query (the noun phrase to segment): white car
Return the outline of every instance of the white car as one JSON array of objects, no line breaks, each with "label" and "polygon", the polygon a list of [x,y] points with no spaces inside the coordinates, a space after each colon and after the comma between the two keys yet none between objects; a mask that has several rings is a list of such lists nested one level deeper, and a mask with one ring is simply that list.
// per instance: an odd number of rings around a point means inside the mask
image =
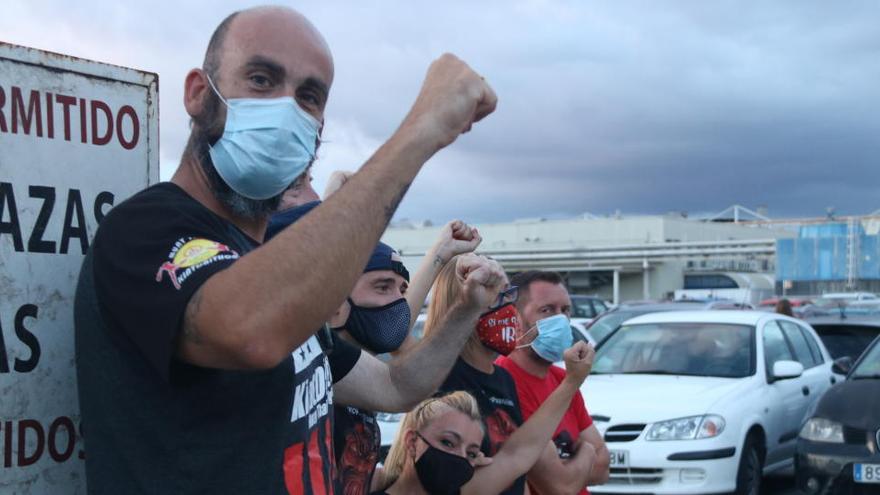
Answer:
[{"label": "white car", "polygon": [[822,299],[836,300],[849,302],[860,301],[876,301],[880,300],[876,294],[867,292],[845,292],[843,293],[826,293],[822,295]]},{"label": "white car", "polygon": [[582,341],[589,343],[595,347],[597,344],[596,340],[593,337],[589,332],[584,324],[571,320],[570,325],[572,332],[573,342]]},{"label": "white car", "polygon": [[648,314],[629,320],[607,339],[597,352],[592,372],[581,389],[598,430],[602,433],[612,456],[610,480],[604,485],[591,488],[591,493],[707,494],[734,492],[738,494],[757,494],[763,475],[792,465],[796,439],[808,408],[835,382],[845,377],[832,373],[832,359],[813,329],[803,322],[773,313],[750,311],[691,311]]}]

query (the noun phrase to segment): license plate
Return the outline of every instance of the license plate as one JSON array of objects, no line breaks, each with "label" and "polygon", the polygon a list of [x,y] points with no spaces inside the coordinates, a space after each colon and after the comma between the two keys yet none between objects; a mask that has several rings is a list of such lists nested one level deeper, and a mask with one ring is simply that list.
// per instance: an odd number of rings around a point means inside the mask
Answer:
[{"label": "license plate", "polygon": [[609,450],[610,458],[610,467],[629,467],[629,458],[628,451],[620,450]]},{"label": "license plate", "polygon": [[853,477],[855,482],[860,483],[876,483],[880,484],[880,464],[866,464],[856,463],[853,468],[854,470]]}]

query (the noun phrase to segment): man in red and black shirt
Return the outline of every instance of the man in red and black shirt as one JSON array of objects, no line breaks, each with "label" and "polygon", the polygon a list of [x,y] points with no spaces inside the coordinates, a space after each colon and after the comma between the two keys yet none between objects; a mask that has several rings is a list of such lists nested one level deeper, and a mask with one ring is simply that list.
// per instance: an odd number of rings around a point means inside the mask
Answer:
[{"label": "man in red and black shirt", "polygon": [[311,495],[333,493],[336,476],[332,439],[333,406],[337,403],[375,410],[405,411],[433,392],[456,358],[482,311],[497,294],[504,277],[500,269],[478,260],[459,275],[466,277],[464,295],[448,316],[437,338],[423,340],[406,358],[387,365],[330,334],[323,325],[350,292],[407,188],[430,157],[495,109],[495,95],[483,79],[453,55],[445,55],[432,64],[414,107],[395,133],[349,181],[350,191],[327,200],[300,221],[263,243],[269,215],[277,209],[283,193],[312,162],[334,73],[333,60],[323,37],[303,15],[284,7],[260,7],[227,16],[211,38],[203,66],[186,74],[183,103],[192,120],[192,132],[172,181],[154,185],[113,208],[102,221],[81,269],[75,303],[75,336],[78,389],[83,422],[89,433],[85,441],[87,486],[89,494],[168,494],[211,493]]},{"label": "man in red and black shirt", "polygon": [[[562,277],[554,272],[530,271],[515,275],[509,282],[520,289],[516,306],[522,319],[520,347],[508,356],[499,358],[495,363],[508,370],[515,381],[523,418],[527,420],[530,416],[564,379],[565,371],[542,358],[527,345],[534,337],[534,327],[537,321],[559,314],[570,314],[571,302]],[[610,459],[605,443],[592,421],[586,408],[582,395],[577,393],[553,436],[555,451],[549,450],[528,473],[528,482],[532,492],[542,495],[555,494],[588,494],[587,485],[601,484],[608,480]]]}]

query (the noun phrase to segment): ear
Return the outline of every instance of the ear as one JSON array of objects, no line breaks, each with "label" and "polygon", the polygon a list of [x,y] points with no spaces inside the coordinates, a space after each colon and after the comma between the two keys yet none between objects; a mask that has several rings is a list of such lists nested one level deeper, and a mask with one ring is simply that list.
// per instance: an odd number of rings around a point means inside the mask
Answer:
[{"label": "ear", "polygon": [[204,71],[196,68],[189,71],[186,76],[185,80],[184,97],[184,105],[187,112],[191,117],[197,116],[201,114],[203,110],[203,104],[206,91],[212,91],[207,80],[207,77]]},{"label": "ear", "polygon": [[327,323],[333,328],[337,328],[341,327],[345,324],[348,319],[350,312],[350,306],[348,301],[346,299],[337,309],[331,317]]},{"label": "ear", "polygon": [[404,439],[404,443],[406,452],[408,458],[415,460],[416,454],[416,448],[417,436],[413,430],[408,430],[405,435]]}]

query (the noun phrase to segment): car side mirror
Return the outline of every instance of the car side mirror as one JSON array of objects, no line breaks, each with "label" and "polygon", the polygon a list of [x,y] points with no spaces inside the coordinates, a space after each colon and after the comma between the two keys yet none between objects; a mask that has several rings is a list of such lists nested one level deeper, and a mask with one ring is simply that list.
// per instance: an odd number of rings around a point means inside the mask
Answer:
[{"label": "car side mirror", "polygon": [[851,369],[853,365],[853,359],[849,356],[843,356],[833,361],[832,370],[835,373],[843,375],[847,375]]},{"label": "car side mirror", "polygon": [[804,368],[802,364],[795,361],[784,360],[780,361],[776,361],[773,366],[772,377],[774,381],[786,379],[791,379],[799,377],[803,374]]}]

